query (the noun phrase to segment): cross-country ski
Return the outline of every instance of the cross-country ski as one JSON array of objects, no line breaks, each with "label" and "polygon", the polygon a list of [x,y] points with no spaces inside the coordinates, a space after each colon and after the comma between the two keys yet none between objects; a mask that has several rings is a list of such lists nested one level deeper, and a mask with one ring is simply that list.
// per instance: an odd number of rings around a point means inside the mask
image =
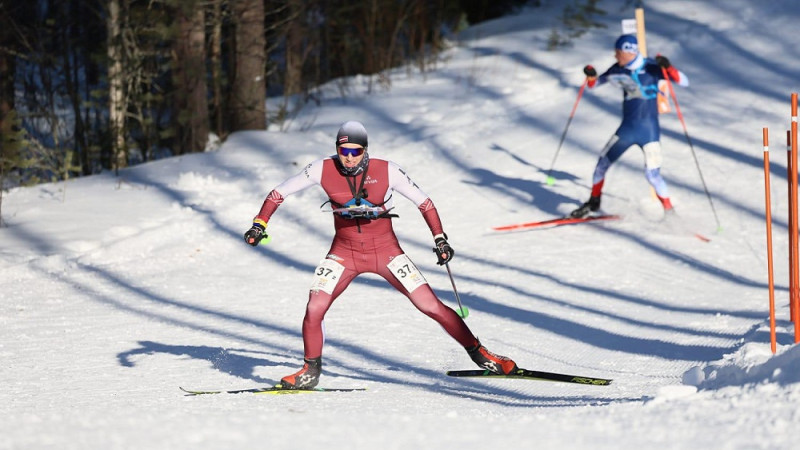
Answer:
[{"label": "cross-country ski", "polygon": [[189,395],[193,395],[230,394],[243,394],[247,393],[254,394],[264,394],[277,395],[315,393],[350,392],[366,391],[366,388],[326,388],[320,387],[297,389],[284,388],[280,385],[264,387],[230,390],[196,390],[180,387],[180,390]]},{"label": "cross-country ski", "polygon": [[449,376],[454,377],[483,378],[488,379],[500,378],[507,379],[536,380],[561,382],[579,384],[602,386],[606,386],[611,384],[613,380],[609,379],[582,375],[573,375],[524,369],[520,368],[508,374],[499,374],[486,370],[473,369],[467,370],[452,370],[445,373]]},{"label": "cross-country ski", "polygon": [[618,215],[596,215],[579,218],[569,217],[562,217],[541,221],[527,222],[507,225],[493,226],[491,230],[502,232],[527,231],[527,230],[552,228],[561,226],[596,222],[613,221],[620,220],[622,217]]}]

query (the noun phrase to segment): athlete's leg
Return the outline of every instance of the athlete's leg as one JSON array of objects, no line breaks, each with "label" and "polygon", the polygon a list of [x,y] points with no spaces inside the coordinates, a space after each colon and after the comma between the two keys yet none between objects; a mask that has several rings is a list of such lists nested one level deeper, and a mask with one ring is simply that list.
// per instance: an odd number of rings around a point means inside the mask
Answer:
[{"label": "athlete's leg", "polygon": [[602,193],[602,189],[606,173],[612,164],[617,160],[633,145],[629,140],[621,138],[617,135],[613,135],[602,150],[594,171],[593,176],[592,197],[600,197]]},{"label": "athlete's leg", "polygon": [[471,347],[477,344],[477,339],[469,329],[461,317],[455,311],[444,304],[435,294],[428,284],[421,285],[412,292],[408,292],[396,278],[387,269],[386,273],[380,273],[389,283],[406,296],[419,311],[436,321],[446,332],[464,347]]},{"label": "athlete's leg", "polygon": [[[427,283],[419,285],[409,285],[412,291],[408,290],[400,280],[407,274],[394,274],[387,266],[392,260],[398,257],[404,257],[402,249],[398,246],[393,248],[384,248],[377,252],[376,272],[385,279],[394,287],[408,298],[417,309],[440,324],[445,331],[465,348],[474,346],[479,342],[469,329],[461,317],[452,309],[441,302]],[[409,258],[408,262],[410,266],[407,270],[419,272]]]},{"label": "athlete's leg", "polygon": [[656,141],[647,143],[642,147],[645,158],[645,174],[648,181],[654,189],[665,210],[673,209],[669,196],[667,184],[660,173],[660,169],[662,165],[662,158],[660,142]]},{"label": "athlete's leg", "polygon": [[518,369],[516,363],[510,358],[493,353],[484,347],[469,329],[463,319],[452,309],[441,302],[427,283],[416,287],[412,292],[408,291],[392,272],[387,270],[378,272],[397,289],[409,298],[414,306],[420,311],[437,321],[446,332],[463,346],[473,361],[480,367],[497,373],[508,374]]},{"label": "athlete's leg", "polygon": [[[304,347],[304,354],[307,359],[317,358],[321,356],[324,343],[324,332],[323,323],[324,317],[330,307],[335,300],[349,285],[354,278],[362,272],[355,266],[356,259],[350,246],[345,242],[334,238],[324,263],[329,265],[326,269],[321,265],[315,273],[315,278],[310,290],[302,327]],[[334,277],[337,270],[341,270],[338,279]]]},{"label": "athlete's leg", "polygon": [[406,258],[399,246],[392,248],[385,248],[376,253],[378,264],[375,271],[399,291],[408,297],[417,309],[438,322],[445,331],[465,348],[472,360],[480,367],[497,373],[508,374],[516,370],[517,366],[515,362],[509,358],[492,353],[483,346],[469,329],[462,318],[452,309],[443,304],[434,293],[427,282],[421,283],[408,283],[409,279],[425,280],[419,273],[419,278],[409,277],[409,271],[419,272],[410,259],[401,262],[402,270],[395,273],[387,265],[392,261],[398,261],[398,258]]},{"label": "athlete's leg", "polygon": [[591,197],[579,207],[571,212],[569,216],[575,218],[581,218],[586,217],[590,214],[599,210],[601,205],[601,197],[606,173],[610,167],[632,144],[626,139],[620,138],[619,134],[615,134],[607,143],[601,152],[600,156],[594,170],[592,183]]},{"label": "athlete's leg", "polygon": [[[327,311],[335,300],[358,274],[356,270],[348,265],[343,259],[330,256],[335,255],[332,248],[326,263],[332,265],[320,265],[315,272],[315,279],[311,288],[302,327],[302,331],[304,347],[304,364],[300,370],[281,379],[281,385],[286,389],[307,389],[315,387],[318,383],[322,367],[322,350],[324,343],[323,319]],[[341,271],[335,278],[329,275],[335,273]],[[331,264],[334,260],[339,266]]]},{"label": "athlete's leg", "polygon": [[303,340],[304,344],[304,354],[306,358],[315,358],[321,356],[324,343],[324,336],[323,321],[326,313],[334,301],[346,288],[350,283],[359,273],[354,270],[345,268],[331,295],[321,290],[311,290],[310,292],[302,327]]}]

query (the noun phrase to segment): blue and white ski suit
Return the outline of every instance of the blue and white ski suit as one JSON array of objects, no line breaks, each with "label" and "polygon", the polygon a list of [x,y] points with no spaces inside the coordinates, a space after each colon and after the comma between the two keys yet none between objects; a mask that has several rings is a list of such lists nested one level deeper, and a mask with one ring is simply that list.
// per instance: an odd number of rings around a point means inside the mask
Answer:
[{"label": "blue and white ski suit", "polygon": [[[668,197],[667,186],[660,173],[662,161],[660,142],[660,130],[657,98],[659,81],[664,79],[664,73],[654,59],[642,57],[640,53],[635,59],[623,67],[615,63],[594,81],[589,83],[589,87],[595,87],[607,83],[620,87],[624,93],[622,123],[602,151],[594,171],[592,196],[600,196],[607,169],[626,151],[634,145],[639,146],[645,154],[645,171],[647,179],[663,203]],[[674,67],[670,67],[668,73],[671,80],[682,86],[688,86],[688,78]]]}]

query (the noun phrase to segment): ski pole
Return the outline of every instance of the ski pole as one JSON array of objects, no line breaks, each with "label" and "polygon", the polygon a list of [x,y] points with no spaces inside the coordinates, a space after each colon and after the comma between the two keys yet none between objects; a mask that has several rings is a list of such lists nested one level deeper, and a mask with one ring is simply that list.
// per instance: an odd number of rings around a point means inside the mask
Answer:
[{"label": "ski pole", "polygon": [[706,195],[711,207],[717,226],[717,232],[721,231],[721,225],[711,197],[702,173],[697,156],[695,151],[686,125],[678,103],[677,98],[666,70],[666,68],[662,67],[662,73],[667,83],[668,89],[676,110],[677,115],[682,125],[684,132],[686,138],[692,154]]},{"label": "ski pole", "polygon": [[444,263],[446,268],[453,288],[456,299],[458,303],[459,307],[457,314],[464,319],[468,317],[469,313],[468,308],[462,306],[459,295],[456,288],[453,276],[452,275],[451,270],[448,263]]},{"label": "ski pole", "polygon": [[566,136],[568,129],[575,114],[576,110],[585,88],[588,82],[588,78],[586,78],[580,88],[575,102],[565,127],[562,133],[557,149],[553,158],[549,169],[547,173],[547,177],[546,184],[552,186],[556,180],[550,175],[553,169],[558,155]]}]

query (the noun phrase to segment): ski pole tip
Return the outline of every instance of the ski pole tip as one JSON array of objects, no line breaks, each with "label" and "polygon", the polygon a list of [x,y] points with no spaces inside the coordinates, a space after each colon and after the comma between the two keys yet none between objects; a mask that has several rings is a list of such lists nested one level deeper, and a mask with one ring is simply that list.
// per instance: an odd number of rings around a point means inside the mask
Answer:
[{"label": "ski pole tip", "polygon": [[554,177],[550,176],[548,176],[546,182],[546,184],[549,186],[553,186],[555,182],[555,181]]}]

